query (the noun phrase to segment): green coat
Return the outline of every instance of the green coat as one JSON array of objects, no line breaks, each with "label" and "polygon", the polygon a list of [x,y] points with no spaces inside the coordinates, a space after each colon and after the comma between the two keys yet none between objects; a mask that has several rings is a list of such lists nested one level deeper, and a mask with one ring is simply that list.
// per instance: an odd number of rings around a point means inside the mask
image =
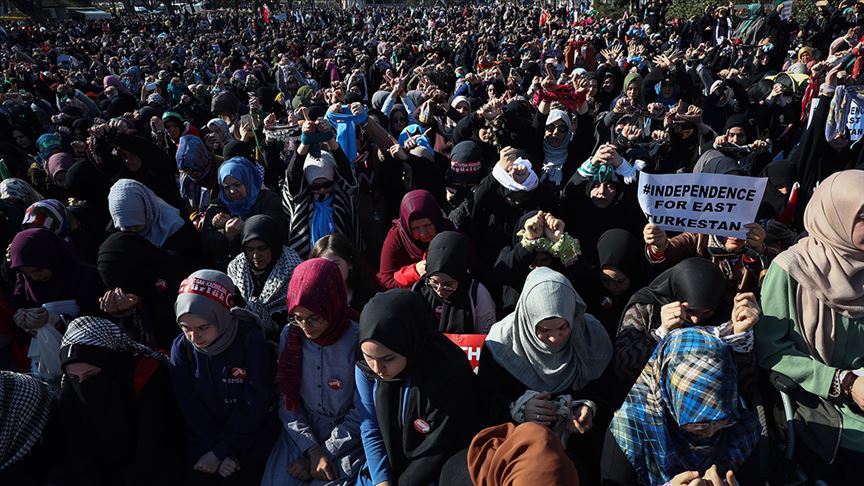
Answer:
[{"label": "green coat", "polygon": [[[797,282],[783,269],[772,263],[763,283],[761,297],[763,316],[754,331],[757,351],[760,366],[784,374],[799,384],[801,388],[826,400],[834,374],[836,369],[854,369],[853,362],[862,367],[861,360],[864,356],[864,319],[855,320],[835,313],[835,344],[830,363],[824,364],[812,357],[808,347],[799,330],[796,300]],[[864,453],[864,416],[857,414],[846,404],[832,402],[841,414],[843,430],[840,441],[840,447]]]}]

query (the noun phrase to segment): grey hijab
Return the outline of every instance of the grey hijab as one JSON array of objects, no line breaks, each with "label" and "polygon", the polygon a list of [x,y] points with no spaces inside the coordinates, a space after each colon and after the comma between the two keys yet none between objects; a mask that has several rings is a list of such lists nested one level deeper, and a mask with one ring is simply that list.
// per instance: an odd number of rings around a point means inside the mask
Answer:
[{"label": "grey hijab", "polygon": [[217,339],[205,348],[201,348],[190,342],[197,351],[207,355],[217,355],[226,350],[233,342],[236,337],[240,320],[254,320],[260,324],[259,320],[251,313],[234,305],[234,297],[237,292],[234,283],[225,273],[214,270],[200,270],[193,273],[181,283],[180,290],[175,305],[175,314],[178,325],[182,316],[186,314],[193,314],[216,326],[219,335]]},{"label": "grey hijab", "polygon": [[[514,312],[493,326],[485,341],[495,360],[511,374],[533,391],[556,393],[564,391],[570,386],[574,390],[580,390],[592,380],[600,376],[610,361],[612,352],[612,344],[601,324],[592,316],[585,313],[586,306],[569,281],[561,274],[543,266],[532,271],[527,278]],[[552,348],[537,337],[535,328],[538,323],[546,318],[563,318],[570,324],[571,334],[567,340]]]}]

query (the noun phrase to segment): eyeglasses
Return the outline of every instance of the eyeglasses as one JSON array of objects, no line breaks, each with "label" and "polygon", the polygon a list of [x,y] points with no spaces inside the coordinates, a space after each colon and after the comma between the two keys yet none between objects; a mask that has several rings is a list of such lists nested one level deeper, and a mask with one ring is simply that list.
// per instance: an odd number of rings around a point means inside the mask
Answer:
[{"label": "eyeglasses", "polygon": [[451,282],[447,284],[440,284],[427,279],[426,286],[434,291],[438,292],[442,291],[447,292],[455,292],[456,288],[454,286],[458,282]]},{"label": "eyeglasses", "polygon": [[297,326],[302,325],[308,327],[316,327],[320,326],[323,322],[322,318],[316,315],[311,315],[305,318],[302,318],[295,315],[291,315],[291,324]]},{"label": "eyeglasses", "polygon": [[323,183],[317,184],[311,184],[308,186],[311,191],[317,191],[329,189],[335,186],[335,181],[331,180]]}]

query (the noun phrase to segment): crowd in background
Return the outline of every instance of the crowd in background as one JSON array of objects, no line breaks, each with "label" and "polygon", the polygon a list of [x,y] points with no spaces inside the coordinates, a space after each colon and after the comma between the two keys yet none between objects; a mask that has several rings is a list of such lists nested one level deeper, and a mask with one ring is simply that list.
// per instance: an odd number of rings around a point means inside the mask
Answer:
[{"label": "crowd in background", "polygon": [[[802,24],[785,14],[784,4],[716,5],[689,19],[667,16],[669,1],[647,0],[620,16],[605,17],[578,7],[556,10],[505,4],[339,10],[305,7],[132,16],[89,22],[4,22],[0,27],[0,249],[0,485],[542,485],[667,486],[790,484],[796,474],[834,484],[853,484],[864,450],[864,221],[863,120],[864,3],[817,1],[818,13]],[[637,182],[640,174],[717,174],[768,178],[758,213],[741,238],[665,230],[648,222],[637,201]],[[475,367],[457,342],[466,335],[485,335]],[[783,420],[779,386],[791,399],[791,421]],[[795,451],[785,447],[794,430]]]}]

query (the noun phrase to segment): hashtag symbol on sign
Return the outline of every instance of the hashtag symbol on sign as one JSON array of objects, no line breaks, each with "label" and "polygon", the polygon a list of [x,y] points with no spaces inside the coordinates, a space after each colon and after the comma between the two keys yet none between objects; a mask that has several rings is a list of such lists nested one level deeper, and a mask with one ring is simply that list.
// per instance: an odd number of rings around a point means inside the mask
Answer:
[{"label": "hashtag symbol on sign", "polygon": [[643,194],[645,194],[646,195],[650,193],[650,188],[648,184],[645,184],[642,189]]}]

